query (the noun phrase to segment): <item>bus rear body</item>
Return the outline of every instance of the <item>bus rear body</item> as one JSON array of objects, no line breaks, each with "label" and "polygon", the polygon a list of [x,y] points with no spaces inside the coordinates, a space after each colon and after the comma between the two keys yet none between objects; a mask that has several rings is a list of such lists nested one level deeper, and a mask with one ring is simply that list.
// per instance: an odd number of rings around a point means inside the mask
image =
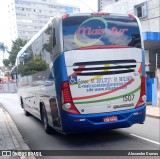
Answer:
[{"label": "bus rear body", "polygon": [[[143,42],[141,38],[141,33],[138,19],[133,16],[121,16],[109,14],[78,14],[63,16],[58,23],[62,29],[59,37],[62,50],[53,57],[53,65],[51,65],[50,69],[54,77],[54,87],[47,88],[50,93],[46,95],[46,91],[41,93],[37,100],[42,101],[46,107],[46,111],[48,116],[48,122],[51,127],[58,131],[66,133],[91,131],[111,129],[122,128],[129,127],[136,123],[143,123],[145,119],[145,115],[146,107],[145,102],[146,98],[145,81],[144,59]],[[44,96],[49,96],[43,102]],[[51,109],[52,105],[55,109]]]}]

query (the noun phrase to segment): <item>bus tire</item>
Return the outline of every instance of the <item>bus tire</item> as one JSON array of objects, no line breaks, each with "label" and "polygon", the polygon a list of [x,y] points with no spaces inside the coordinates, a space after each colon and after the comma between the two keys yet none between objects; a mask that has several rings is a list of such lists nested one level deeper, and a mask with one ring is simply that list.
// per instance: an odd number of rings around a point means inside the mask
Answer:
[{"label": "bus tire", "polygon": [[24,109],[24,112],[26,116],[30,116],[31,114],[27,111]]},{"label": "bus tire", "polygon": [[23,109],[24,107],[24,105],[22,97],[20,97],[20,104]]},{"label": "bus tire", "polygon": [[47,114],[46,111],[45,106],[42,106],[42,121],[44,129],[47,134],[50,134],[52,129],[49,125],[48,122]]},{"label": "bus tire", "polygon": [[26,116],[30,116],[31,114],[27,111],[26,111],[24,107],[24,103],[22,97],[20,97],[20,104],[24,111],[24,113]]}]

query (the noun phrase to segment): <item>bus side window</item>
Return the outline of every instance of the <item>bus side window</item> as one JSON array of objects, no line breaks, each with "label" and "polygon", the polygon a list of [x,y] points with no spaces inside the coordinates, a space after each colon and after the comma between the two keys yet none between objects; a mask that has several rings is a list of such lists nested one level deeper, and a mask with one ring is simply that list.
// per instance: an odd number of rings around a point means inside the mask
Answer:
[{"label": "bus side window", "polygon": [[11,71],[11,78],[13,79],[17,79],[17,66],[14,66]]},{"label": "bus side window", "polygon": [[53,28],[53,40],[52,44],[53,42],[53,48],[56,44],[56,37],[55,32],[55,28]]},{"label": "bus side window", "polygon": [[52,72],[50,72],[48,78],[48,80],[50,80],[54,81],[54,77]]}]

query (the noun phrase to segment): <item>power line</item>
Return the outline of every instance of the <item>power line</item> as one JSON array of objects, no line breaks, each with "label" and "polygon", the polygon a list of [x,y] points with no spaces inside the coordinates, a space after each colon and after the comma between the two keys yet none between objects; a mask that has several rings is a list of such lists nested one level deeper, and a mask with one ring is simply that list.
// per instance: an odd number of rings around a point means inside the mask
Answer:
[{"label": "power line", "polygon": [[97,12],[95,11],[85,3],[81,0],[79,0],[81,4],[82,3],[83,4],[87,7],[93,12]]}]

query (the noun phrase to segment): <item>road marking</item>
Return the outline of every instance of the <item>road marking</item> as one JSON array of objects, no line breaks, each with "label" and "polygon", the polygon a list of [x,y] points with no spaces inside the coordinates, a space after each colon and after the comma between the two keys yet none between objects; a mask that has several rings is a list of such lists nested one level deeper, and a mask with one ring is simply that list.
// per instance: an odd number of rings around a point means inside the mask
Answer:
[{"label": "road marking", "polygon": [[142,139],[155,144],[160,145],[160,143],[146,138],[133,134],[129,134],[132,136]]}]

